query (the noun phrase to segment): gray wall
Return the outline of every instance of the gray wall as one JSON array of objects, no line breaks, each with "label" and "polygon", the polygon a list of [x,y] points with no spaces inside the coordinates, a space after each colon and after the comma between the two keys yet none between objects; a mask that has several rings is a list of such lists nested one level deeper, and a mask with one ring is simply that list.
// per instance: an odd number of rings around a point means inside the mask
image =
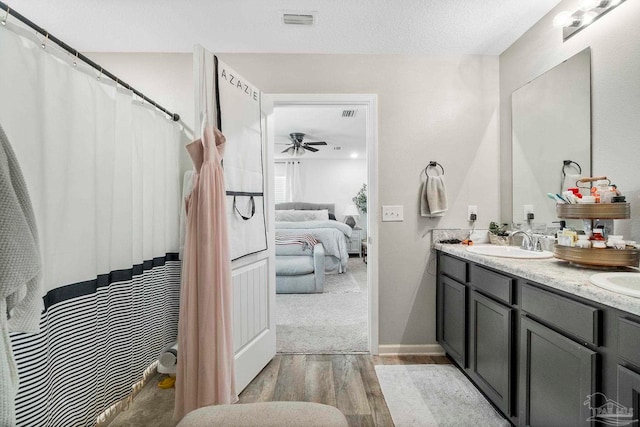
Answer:
[{"label": "gray wall", "polygon": [[587,47],[591,46],[592,80],[592,130],[593,176],[605,175],[611,178],[631,203],[632,220],[616,221],[616,234],[623,234],[629,238],[640,242],[640,180],[637,175],[640,157],[640,1],[628,1],[563,43],[560,29],[553,28],[552,19],[561,10],[575,10],[579,2],[575,0],[565,0],[535,25],[500,56],[500,104],[501,176],[501,217],[507,222],[511,216],[511,93],[544,72]]},{"label": "gray wall", "polygon": [[[416,345],[435,344],[435,257],[430,250],[431,228],[466,228],[467,204],[479,205],[479,227],[499,218],[498,58],[477,56],[435,58],[420,56],[388,55],[322,55],[224,54],[221,58],[266,93],[378,93],[379,179],[378,198],[380,205],[404,205],[405,221],[398,223],[380,223],[379,303],[380,345]],[[133,84],[138,83],[161,103],[176,109],[190,126],[193,122],[191,56],[182,54],[93,54],[94,58]],[[450,212],[440,220],[420,218],[418,205],[421,171],[431,159],[444,164]]]}]

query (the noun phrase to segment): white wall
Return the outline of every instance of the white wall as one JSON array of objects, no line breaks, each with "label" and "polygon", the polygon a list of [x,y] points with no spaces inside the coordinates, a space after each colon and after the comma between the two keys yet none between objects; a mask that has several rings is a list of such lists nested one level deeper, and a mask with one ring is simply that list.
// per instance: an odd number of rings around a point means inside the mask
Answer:
[{"label": "white wall", "polygon": [[[362,159],[326,160],[315,160],[299,159],[301,168],[301,179],[303,183],[303,196],[302,201],[317,203],[335,203],[337,220],[344,221],[343,213],[347,205],[353,204],[352,199],[367,180],[367,167],[366,160]],[[364,224],[359,225],[364,228]]]},{"label": "white wall", "polygon": [[[479,227],[499,218],[499,182],[498,97],[499,91],[498,58],[478,56],[450,57],[433,57],[398,55],[329,55],[225,54],[220,58],[266,93],[372,93],[378,95],[379,137],[378,159],[379,167],[378,210],[383,205],[404,205],[405,222],[380,223],[379,295],[380,345],[399,345],[435,344],[435,270],[430,231],[434,228],[453,228],[466,227],[467,204],[479,205]],[[191,57],[181,54],[99,54],[94,56],[99,62],[133,83],[140,82],[140,86],[160,102],[176,108],[185,118],[193,114],[193,106],[185,98],[192,97],[191,74],[185,71],[191,67]],[[445,165],[450,212],[440,220],[419,217],[419,194],[422,172],[430,159]],[[176,67],[175,76],[157,77],[165,66]]]},{"label": "white wall", "polygon": [[610,177],[631,203],[632,220],[616,221],[616,233],[640,242],[640,180],[638,176],[638,163],[640,159],[640,145],[638,141],[640,134],[640,25],[640,1],[627,1],[565,42],[562,41],[561,30],[553,27],[552,19],[560,10],[576,10],[579,0],[565,0],[528,31],[500,56],[500,101],[501,169],[506,172],[501,175],[501,217],[507,222],[511,216],[511,94],[515,90],[544,72],[587,47],[591,47],[592,92],[592,132],[593,176],[604,175]]}]

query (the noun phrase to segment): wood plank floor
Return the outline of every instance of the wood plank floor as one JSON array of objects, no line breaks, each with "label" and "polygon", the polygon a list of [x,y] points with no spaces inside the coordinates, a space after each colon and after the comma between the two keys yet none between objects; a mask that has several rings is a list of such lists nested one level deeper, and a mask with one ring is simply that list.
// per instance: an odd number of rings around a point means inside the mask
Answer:
[{"label": "wood plank floor", "polygon": [[279,354],[274,358],[240,395],[240,403],[276,401],[304,401],[321,403],[337,407],[345,414],[351,426],[375,426],[386,427],[394,425],[378,382],[374,366],[380,364],[451,364],[445,356],[377,356],[345,354],[337,355],[291,355]]},{"label": "wood plank floor", "polygon": [[[240,403],[279,401],[304,401],[321,403],[337,407],[344,413],[352,427],[368,426],[389,427],[394,426],[375,372],[375,365],[404,364],[450,364],[449,359],[443,356],[373,356],[362,354],[310,355],[278,354],[245,389],[240,395]],[[137,427],[142,426],[165,427],[174,427],[176,423],[172,422],[174,389],[164,390],[157,389],[158,376],[147,385],[134,400],[127,411],[122,412],[108,427]]]}]

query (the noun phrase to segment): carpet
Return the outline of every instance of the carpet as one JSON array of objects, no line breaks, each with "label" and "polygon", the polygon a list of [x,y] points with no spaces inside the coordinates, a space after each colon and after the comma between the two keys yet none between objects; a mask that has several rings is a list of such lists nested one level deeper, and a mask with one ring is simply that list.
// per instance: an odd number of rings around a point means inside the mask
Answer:
[{"label": "carpet", "polygon": [[325,292],[321,294],[276,294],[276,326],[277,352],[282,353],[325,354],[358,353],[368,351],[368,325],[366,265],[361,258],[350,258],[346,273],[325,276]]},{"label": "carpet", "polygon": [[436,427],[454,426],[458,427],[497,426],[510,426],[509,422],[500,415],[464,375],[456,367],[449,365],[377,365],[375,369],[386,402],[396,427]]}]

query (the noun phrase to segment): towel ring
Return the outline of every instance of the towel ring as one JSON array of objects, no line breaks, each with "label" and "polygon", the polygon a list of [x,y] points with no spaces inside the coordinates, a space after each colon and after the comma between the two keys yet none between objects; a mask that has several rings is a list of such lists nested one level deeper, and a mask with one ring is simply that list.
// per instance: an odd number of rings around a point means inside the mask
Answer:
[{"label": "towel ring", "polygon": [[572,165],[572,164],[576,166],[578,170],[580,175],[582,174],[582,170],[580,165],[576,162],[571,160],[563,160],[562,172],[563,176],[566,176],[565,168],[568,166]]},{"label": "towel ring", "polygon": [[433,161],[430,161],[426,168],[424,170],[426,176],[428,177],[428,169],[431,168],[440,167],[443,176],[445,173],[443,166],[437,162]]}]

